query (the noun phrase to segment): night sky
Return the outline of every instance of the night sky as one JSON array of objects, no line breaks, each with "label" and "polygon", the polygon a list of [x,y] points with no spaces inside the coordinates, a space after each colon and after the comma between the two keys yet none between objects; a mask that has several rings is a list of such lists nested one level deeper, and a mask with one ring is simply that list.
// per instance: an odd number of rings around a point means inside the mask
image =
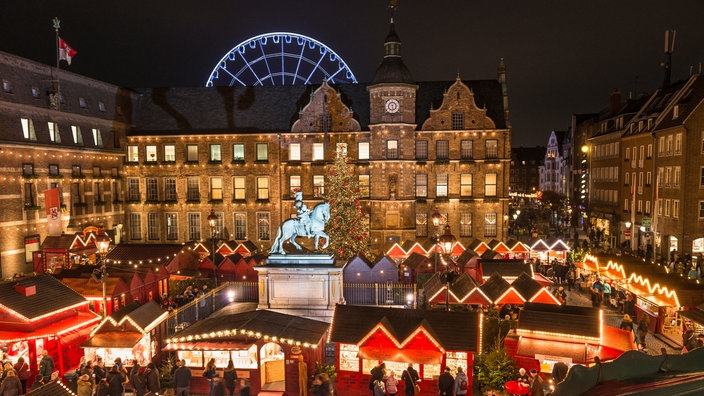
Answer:
[{"label": "night sky", "polygon": [[[544,145],[551,130],[567,130],[573,113],[594,113],[607,105],[610,92],[616,88],[626,96],[653,92],[663,82],[664,30],[677,29],[672,71],[673,81],[684,79],[704,61],[704,0],[565,0],[557,1],[503,0],[399,0],[395,18],[397,32],[403,42],[402,56],[416,81],[454,80],[458,72],[463,79],[495,79],[498,61],[502,56],[506,62],[514,147]],[[383,55],[383,41],[389,29],[388,0],[261,0],[253,2],[230,0],[123,0],[119,1],[49,0],[3,0],[0,15],[0,50],[48,64],[55,64],[55,45],[52,17],[61,19],[61,35],[78,53],[71,66],[61,66],[82,75],[126,87],[175,86],[203,86],[215,64],[236,45],[256,35],[285,30],[317,39],[341,56],[361,83],[370,80]]]}]

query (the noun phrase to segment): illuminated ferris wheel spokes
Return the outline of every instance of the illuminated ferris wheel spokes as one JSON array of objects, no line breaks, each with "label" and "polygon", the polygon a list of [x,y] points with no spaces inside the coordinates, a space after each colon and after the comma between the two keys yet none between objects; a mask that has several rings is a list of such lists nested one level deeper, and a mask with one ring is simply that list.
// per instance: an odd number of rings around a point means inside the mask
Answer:
[{"label": "illuminated ferris wheel spokes", "polygon": [[279,32],[260,35],[241,43],[226,54],[217,64],[209,77],[206,86],[235,86],[314,84],[320,82],[324,79],[331,83],[357,83],[356,78],[341,57],[320,42],[308,37],[291,33],[283,33]]}]

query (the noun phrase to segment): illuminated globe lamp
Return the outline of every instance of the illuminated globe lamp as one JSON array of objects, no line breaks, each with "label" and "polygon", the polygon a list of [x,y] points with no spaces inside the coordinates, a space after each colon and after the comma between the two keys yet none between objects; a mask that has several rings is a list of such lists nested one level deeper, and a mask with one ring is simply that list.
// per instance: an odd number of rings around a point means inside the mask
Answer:
[{"label": "illuminated globe lamp", "polygon": [[435,251],[434,268],[434,272],[437,273],[438,257],[438,251],[441,246],[439,246],[440,241],[439,240],[439,227],[443,219],[443,217],[438,210],[438,208],[436,205],[434,212],[431,216],[431,219],[435,230],[434,235]]},{"label": "illuminated globe lamp", "polygon": [[215,261],[215,228],[218,218],[211,207],[211,211],[207,218],[207,220],[211,230],[212,249],[211,250],[211,258],[213,266],[213,272],[215,280],[215,287],[218,287],[218,282]]},{"label": "illuminated globe lamp", "polygon": [[[439,241],[443,249],[444,255],[451,256],[453,246],[456,241],[455,236],[451,233],[451,229],[450,225],[446,224],[444,228],[444,234],[441,236]],[[453,280],[453,277],[450,271],[449,265],[446,262],[445,271],[443,277],[444,283],[446,283],[445,292],[445,310],[449,312],[449,287]]]},{"label": "illuminated globe lamp", "polygon": [[106,256],[109,250],[110,245],[111,241],[108,235],[102,231],[96,236],[95,243],[101,262],[100,277],[100,281],[102,284],[102,311],[103,317],[107,317],[107,292],[106,287],[108,274],[107,273],[106,260]]}]

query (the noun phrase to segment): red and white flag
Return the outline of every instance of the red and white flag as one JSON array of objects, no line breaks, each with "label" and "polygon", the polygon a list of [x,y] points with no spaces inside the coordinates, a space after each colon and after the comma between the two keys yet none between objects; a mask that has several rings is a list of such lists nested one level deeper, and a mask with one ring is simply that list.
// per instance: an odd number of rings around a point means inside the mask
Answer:
[{"label": "red and white flag", "polygon": [[45,204],[46,210],[48,230],[48,234],[53,236],[62,234],[61,218],[60,203],[59,188],[53,188],[44,191]]},{"label": "red and white flag", "polygon": [[70,66],[71,64],[72,57],[76,55],[78,52],[71,47],[59,36],[59,60],[65,60]]}]

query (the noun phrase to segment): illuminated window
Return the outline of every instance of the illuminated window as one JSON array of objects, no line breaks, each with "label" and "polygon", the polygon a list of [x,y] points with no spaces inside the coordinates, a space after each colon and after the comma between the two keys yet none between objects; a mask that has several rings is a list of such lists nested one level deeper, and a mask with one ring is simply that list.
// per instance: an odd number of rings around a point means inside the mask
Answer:
[{"label": "illuminated window", "polygon": [[135,178],[129,177],[131,178],[127,178],[127,200],[133,202],[140,201],[141,197],[140,196],[140,188],[139,178]]},{"label": "illuminated window", "polygon": [[167,162],[175,162],[176,158],[175,147],[175,145],[170,144],[168,145],[164,145],[164,161]]},{"label": "illuminated window", "polygon": [[245,200],[246,196],[245,197],[246,187],[246,178],[243,176],[233,176],[233,200]]},{"label": "illuminated window", "polygon": [[139,240],[142,238],[141,231],[141,213],[130,212],[129,234],[131,240]]},{"label": "illuminated window", "polygon": [[71,127],[73,140],[73,143],[79,145],[83,145],[83,139],[81,130],[79,126],[72,125]]},{"label": "illuminated window", "polygon": [[189,162],[198,162],[199,158],[198,157],[198,145],[193,144],[189,144],[186,146],[187,152],[186,161]]},{"label": "illuminated window", "polygon": [[290,175],[289,178],[289,193],[291,198],[295,198],[295,194],[297,191],[301,191],[301,176],[299,175]]},{"label": "illuminated window", "polygon": [[221,201],[223,198],[223,188],[222,177],[216,176],[218,177],[210,177],[210,199],[213,201]]},{"label": "illuminated window", "polygon": [[300,144],[298,143],[291,143],[289,147],[289,161],[300,161],[301,159]]},{"label": "illuminated window", "polygon": [[159,223],[159,214],[156,212],[148,212],[148,225],[147,223],[148,230],[148,236],[147,236],[149,240],[158,240],[160,235],[159,228],[160,230]]},{"label": "illuminated window", "polygon": [[489,159],[497,159],[498,157],[498,140],[490,139],[492,140],[488,140],[485,142],[486,158]]},{"label": "illuminated window", "polygon": [[234,240],[246,240],[247,238],[246,212],[235,212],[234,215]]},{"label": "illuminated window", "polygon": [[176,179],[175,177],[164,177],[164,199],[167,201],[177,201]]},{"label": "illuminated window", "polygon": [[149,145],[145,146],[145,161],[148,162],[156,162],[157,160],[157,146],[155,145]]},{"label": "illuminated window", "polygon": [[237,162],[241,162],[245,160],[245,151],[244,144],[236,143],[237,144],[233,144],[233,155],[232,160]]},{"label": "illuminated window", "polygon": [[27,118],[21,118],[21,123],[23,132],[23,136],[25,140],[37,141],[34,125],[32,120]]},{"label": "illuminated window", "polygon": [[210,147],[210,162],[214,162],[218,163],[222,162],[222,154],[221,145],[219,144],[211,144]]},{"label": "illuminated window", "polygon": [[25,207],[37,207],[37,200],[36,187],[35,183],[24,183],[24,203]]},{"label": "illuminated window", "polygon": [[497,236],[497,214],[494,212],[485,213],[484,220],[484,237],[493,237]]},{"label": "illuminated window", "polygon": [[188,240],[201,240],[201,214],[197,212],[187,212],[188,224]]},{"label": "illuminated window", "polygon": [[398,159],[398,141],[396,140],[387,140],[386,145],[386,159]]},{"label": "illuminated window", "polygon": [[188,176],[186,182],[187,180],[187,195],[186,197],[187,201],[200,201],[199,184],[199,176]]},{"label": "illuminated window", "polygon": [[270,240],[270,214],[267,212],[257,212],[257,232],[259,240]]},{"label": "illuminated window", "polygon": [[436,196],[439,197],[447,197],[448,195],[448,174],[446,173],[436,174]]},{"label": "illuminated window", "polygon": [[146,178],[146,193],[147,195],[146,200],[149,201],[158,201],[158,187],[157,178],[149,177],[150,178]]},{"label": "illuminated window", "polygon": [[325,188],[324,176],[322,175],[314,175],[313,178],[313,194],[315,198],[320,198],[324,197],[325,192],[324,188]]},{"label": "illuminated window", "polygon": [[312,160],[315,161],[320,161],[324,160],[324,144],[322,143],[313,143],[313,149]]},{"label": "illuminated window", "polygon": [[422,198],[427,197],[428,189],[428,174],[423,174],[417,173],[415,179],[415,193],[416,197]]},{"label": "illuminated window", "polygon": [[472,213],[468,212],[460,212],[460,237],[472,237]]},{"label": "illuminated window", "polygon": [[256,148],[256,160],[259,161],[268,161],[268,144],[266,143],[257,143]]},{"label": "illuminated window", "polygon": [[347,144],[345,143],[337,143],[336,146],[336,153],[337,157],[342,156],[342,155],[347,156]]},{"label": "illuminated window", "polygon": [[48,126],[49,136],[51,141],[57,143],[61,143],[61,139],[59,131],[59,127],[57,123],[53,122],[47,122]]},{"label": "illuminated window", "polygon": [[269,179],[270,178],[261,176],[256,178],[257,188],[257,199],[260,200],[268,200],[269,198]]},{"label": "illuminated window", "polygon": [[360,193],[360,197],[367,198],[370,196],[370,175],[366,174],[359,174],[358,177]]},{"label": "illuminated window", "polygon": [[675,218],[679,218],[679,214],[680,202],[679,200],[673,200],[672,207],[672,217]]},{"label": "illuminated window", "polygon": [[473,159],[473,141],[469,140],[462,140],[460,143],[461,160],[469,160]]},{"label": "illuminated window", "polygon": [[178,218],[177,213],[165,213],[166,229],[166,236],[167,240],[178,240]]},{"label": "illuminated window", "polygon": [[361,160],[368,160],[369,158],[369,142],[359,142],[358,145],[358,159]]},{"label": "illuminated window", "polygon": [[460,177],[461,181],[460,186],[460,195],[463,197],[471,197],[473,194],[473,174],[469,173],[463,173]]},{"label": "illuminated window", "polygon": [[489,197],[493,197],[497,196],[497,174],[495,173],[487,173],[485,177],[485,196]]}]

